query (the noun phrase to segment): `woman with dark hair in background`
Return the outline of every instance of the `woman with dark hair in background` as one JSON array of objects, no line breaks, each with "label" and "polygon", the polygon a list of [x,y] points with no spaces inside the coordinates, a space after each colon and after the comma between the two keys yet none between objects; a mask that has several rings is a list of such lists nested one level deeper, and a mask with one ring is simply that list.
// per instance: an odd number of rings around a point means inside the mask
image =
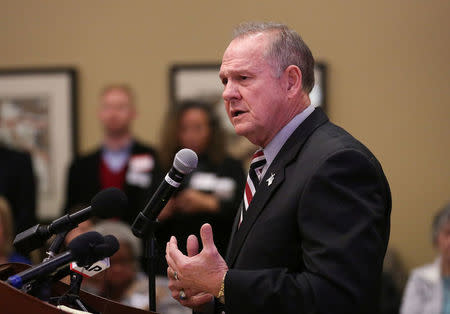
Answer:
[{"label": "woman with dark hair in background", "polygon": [[171,113],[165,126],[160,153],[162,163],[167,171],[172,165],[173,159],[178,150],[185,148],[191,149],[197,153],[199,160],[197,169],[185,178],[179,190],[172,198],[158,217],[162,224],[160,239],[160,244],[165,245],[171,235],[177,236],[179,248],[186,252],[186,239],[191,233],[199,237],[200,227],[205,223],[210,223],[216,232],[214,240],[220,253],[224,255],[228,242],[233,221],[242,198],[245,181],[245,176],[241,162],[230,157],[225,150],[225,135],[210,105],[197,101],[189,101],[181,104],[175,113]]}]

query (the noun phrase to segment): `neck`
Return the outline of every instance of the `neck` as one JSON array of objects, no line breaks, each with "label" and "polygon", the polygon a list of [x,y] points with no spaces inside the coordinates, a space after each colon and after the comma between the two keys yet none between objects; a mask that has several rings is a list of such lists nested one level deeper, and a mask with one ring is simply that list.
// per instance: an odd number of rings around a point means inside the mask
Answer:
[{"label": "neck", "polygon": [[309,105],[303,104],[300,105],[292,106],[292,111],[287,114],[284,121],[280,125],[277,129],[274,129],[274,130],[270,136],[260,143],[253,143],[264,148],[268,145],[279,132],[295,117],[299,114],[303,112]]},{"label": "neck", "polygon": [[126,134],[116,135],[106,135],[103,142],[104,146],[110,150],[119,150],[125,147],[131,143],[132,139],[132,138],[131,134],[127,133]]}]

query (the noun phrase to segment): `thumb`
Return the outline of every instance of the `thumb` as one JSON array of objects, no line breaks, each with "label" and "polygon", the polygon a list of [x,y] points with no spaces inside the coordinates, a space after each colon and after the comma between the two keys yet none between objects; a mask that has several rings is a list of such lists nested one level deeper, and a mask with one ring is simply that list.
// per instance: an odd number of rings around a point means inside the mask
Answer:
[{"label": "thumb", "polygon": [[196,236],[194,235],[190,235],[187,240],[187,246],[186,244],[188,257],[190,257],[194,256],[198,254],[199,246],[199,244]]},{"label": "thumb", "polygon": [[213,238],[213,233],[212,228],[210,224],[203,224],[200,230],[200,234],[203,246],[203,247],[208,249],[215,248],[215,246]]}]

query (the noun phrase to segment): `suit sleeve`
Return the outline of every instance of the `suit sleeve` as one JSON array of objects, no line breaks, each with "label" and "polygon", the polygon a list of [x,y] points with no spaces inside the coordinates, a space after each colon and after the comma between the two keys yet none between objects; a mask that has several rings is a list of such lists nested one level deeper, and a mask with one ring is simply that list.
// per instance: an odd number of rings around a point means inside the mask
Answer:
[{"label": "suit sleeve", "polygon": [[297,206],[297,220],[299,231],[298,243],[302,253],[302,260],[298,262],[298,270],[289,270],[285,268],[276,268],[256,270],[229,270],[225,282],[226,309],[233,313],[269,313],[276,309],[280,313],[377,313],[376,306],[378,299],[383,258],[385,253],[389,231],[390,195],[386,180],[379,165],[374,158],[353,149],[346,149],[329,155],[320,162],[302,190]]}]

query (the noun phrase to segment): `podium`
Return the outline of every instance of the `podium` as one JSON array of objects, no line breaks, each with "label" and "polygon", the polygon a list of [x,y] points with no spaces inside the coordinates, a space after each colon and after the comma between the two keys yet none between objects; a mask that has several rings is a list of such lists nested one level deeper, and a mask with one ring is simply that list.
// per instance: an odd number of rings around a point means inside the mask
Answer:
[{"label": "podium", "polygon": [[[29,265],[17,263],[0,264],[0,308],[2,313],[15,314],[33,313],[34,314],[58,314],[67,313],[48,303],[44,302],[37,298],[21,291],[11,286],[5,282],[8,277],[18,273],[30,267]],[[142,314],[157,313],[130,307],[111,300],[106,299],[80,290],[79,296],[83,303],[89,307],[103,314]],[[69,290],[69,286],[61,282],[55,282],[51,288],[53,297],[62,295]]]}]

